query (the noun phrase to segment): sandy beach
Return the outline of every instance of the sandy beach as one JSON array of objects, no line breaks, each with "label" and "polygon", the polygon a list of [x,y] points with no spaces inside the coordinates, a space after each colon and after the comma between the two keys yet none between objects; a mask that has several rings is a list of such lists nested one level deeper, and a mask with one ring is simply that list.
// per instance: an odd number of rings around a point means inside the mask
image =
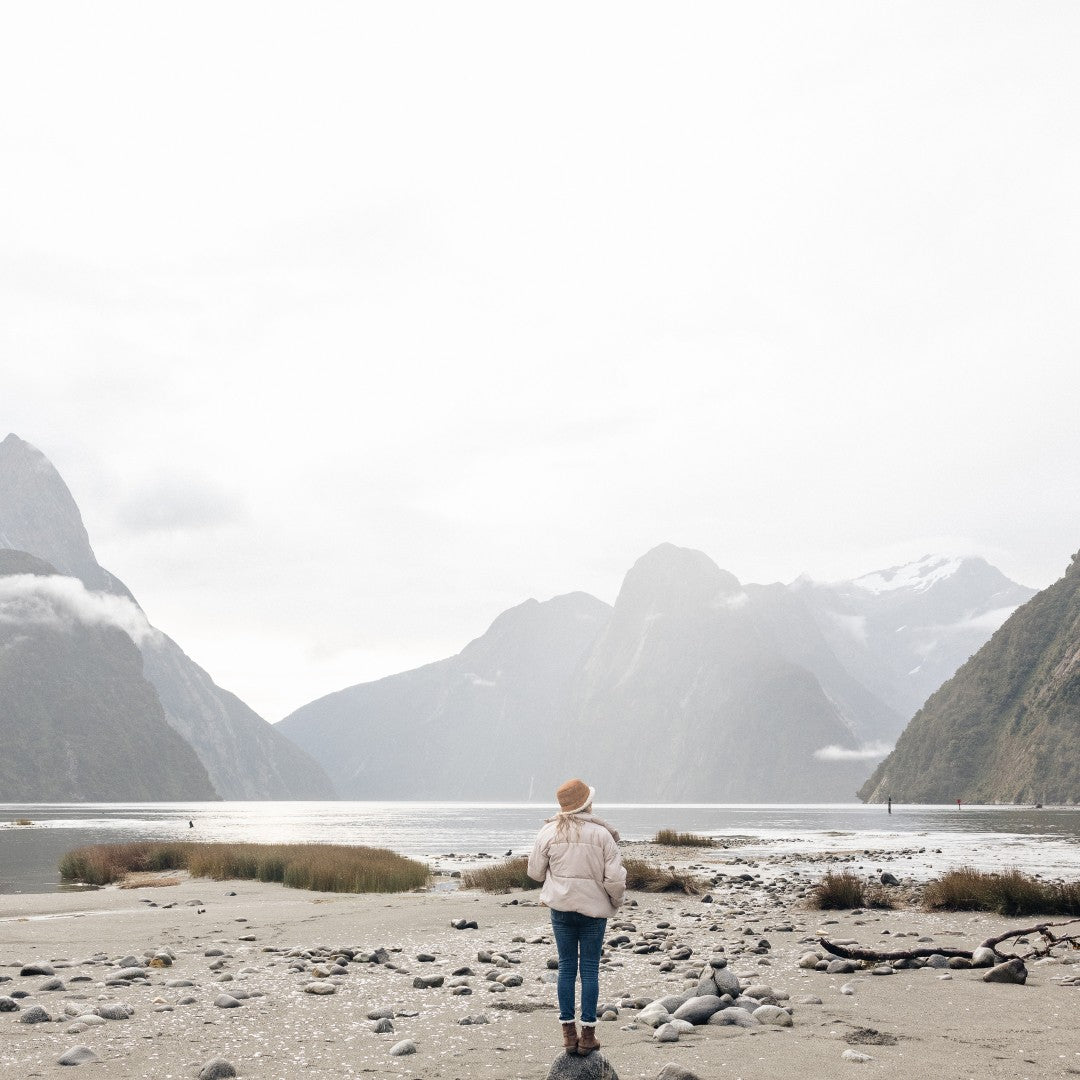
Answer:
[{"label": "sandy beach", "polygon": [[[208,1060],[225,1057],[242,1077],[288,1080],[298,1077],[544,1078],[560,1050],[549,922],[534,893],[494,896],[452,888],[447,877],[426,893],[355,896],[303,892],[269,884],[188,880],[164,887],[0,896],[0,996],[23,990],[18,1011],[0,1012],[0,1078],[69,1075],[58,1059],[74,1046],[88,1046],[98,1058],[78,1068],[92,1076],[165,1080],[195,1077]],[[986,914],[929,914],[916,910],[829,913],[806,910],[803,885],[780,878],[740,880],[730,852],[699,853],[693,862],[729,873],[707,901],[683,895],[632,893],[630,902],[608,926],[608,939],[625,934],[630,943],[609,950],[601,974],[601,1003],[621,1004],[617,1018],[597,1025],[603,1052],[622,1078],[654,1078],[669,1061],[707,1079],[862,1074],[915,1078],[1080,1076],[1080,955],[1030,963],[1027,985],[985,984],[980,970],[909,969],[887,976],[824,973],[797,966],[820,934],[874,948],[911,948],[919,937],[941,947],[971,948],[994,933],[1041,920],[1009,920]],[[700,1026],[673,1042],[659,1042],[630,1005],[692,990],[695,977],[718,956],[750,984],[768,984],[792,1012],[793,1026]],[[125,957],[145,959],[165,951],[176,960],[120,985],[106,985]],[[69,1032],[76,1018],[110,1003],[131,1006],[131,1015]],[[320,978],[312,969],[343,948],[356,954],[343,973]],[[48,963],[63,988],[48,990],[49,975],[20,975],[24,965]],[[368,1013],[391,1010],[393,1032],[376,1033]],[[36,1004],[48,1011],[49,1022],[20,1024],[20,1015]],[[391,1057],[390,1049],[405,1039],[415,1043],[416,1053]],[[414,978],[444,975],[443,986],[418,989]],[[688,860],[645,844],[664,863]],[[386,949],[385,963],[361,962],[361,955]],[[223,993],[240,1002],[233,1008],[214,1005]],[[316,994],[304,989],[321,981],[335,992]],[[452,929],[458,919],[476,921],[478,929]],[[521,976],[501,985],[487,976]]]}]

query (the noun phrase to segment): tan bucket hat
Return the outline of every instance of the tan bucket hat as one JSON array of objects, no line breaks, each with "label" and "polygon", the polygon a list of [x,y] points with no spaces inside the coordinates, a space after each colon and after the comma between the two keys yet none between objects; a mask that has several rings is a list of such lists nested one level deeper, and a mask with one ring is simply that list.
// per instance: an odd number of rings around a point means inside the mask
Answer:
[{"label": "tan bucket hat", "polygon": [[560,813],[569,814],[579,812],[593,801],[595,789],[586,784],[582,780],[575,778],[566,782],[557,789],[556,796],[560,806]]}]

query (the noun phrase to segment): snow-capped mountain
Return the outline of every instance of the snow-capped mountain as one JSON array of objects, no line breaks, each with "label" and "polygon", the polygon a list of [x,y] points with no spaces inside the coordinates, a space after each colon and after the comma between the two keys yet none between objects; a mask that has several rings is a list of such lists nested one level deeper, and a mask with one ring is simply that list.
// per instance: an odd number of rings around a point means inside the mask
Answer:
[{"label": "snow-capped mountain", "polygon": [[1080,799],[1080,726],[1076,702],[1080,701],[1080,551],[1063,577],[1022,606],[919,710],[887,758],[859,792],[866,801],[946,802],[957,798],[967,802],[1077,803]]},{"label": "snow-capped mountain", "polygon": [[971,656],[1016,609],[1034,595],[1036,591],[1013,582],[982,558],[927,555],[914,562],[870,573],[850,581],[819,583],[802,576],[790,586],[806,605],[836,656],[854,678],[891,707],[903,719],[898,729],[880,735],[891,742],[922,703]]}]

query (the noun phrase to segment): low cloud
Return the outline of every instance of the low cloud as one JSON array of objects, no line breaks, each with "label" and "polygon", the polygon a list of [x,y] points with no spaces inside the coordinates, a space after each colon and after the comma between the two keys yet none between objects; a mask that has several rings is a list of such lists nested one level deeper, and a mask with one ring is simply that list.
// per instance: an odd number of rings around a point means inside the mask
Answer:
[{"label": "low cloud", "polygon": [[741,590],[740,591],[720,595],[713,600],[712,606],[716,609],[738,610],[746,606],[750,600],[749,594]]},{"label": "low cloud", "polygon": [[994,609],[969,617],[943,629],[957,631],[973,630],[994,632],[1017,610],[1018,604]]},{"label": "low cloud", "polygon": [[137,644],[158,637],[158,632],[148,622],[142,611],[127,597],[89,591],[77,578],[56,575],[44,576],[23,574],[0,577],[0,624],[45,627],[67,632],[77,626],[110,626],[122,630]]},{"label": "low cloud", "polygon": [[813,756],[817,760],[829,762],[854,761],[865,761],[882,759],[894,748],[890,745],[885,743],[871,743],[859,748],[849,748],[836,745],[830,745],[814,751]]}]

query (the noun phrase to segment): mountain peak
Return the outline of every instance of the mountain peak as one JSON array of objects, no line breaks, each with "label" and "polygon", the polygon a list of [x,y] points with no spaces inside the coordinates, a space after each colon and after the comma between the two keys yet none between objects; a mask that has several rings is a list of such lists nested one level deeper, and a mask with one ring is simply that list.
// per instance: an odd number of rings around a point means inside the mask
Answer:
[{"label": "mountain peak", "polygon": [[710,557],[698,550],[679,547],[670,543],[662,543],[639,558],[627,574],[616,603],[617,607],[643,603],[658,610],[678,606],[710,604],[718,597],[743,591],[739,581],[733,574],[720,568]]},{"label": "mountain peak", "polygon": [[116,584],[97,562],[78,508],[67,486],[46,455],[11,432],[0,444],[0,546],[30,552],[48,561],[62,574],[79,577],[89,588],[116,592]]}]

